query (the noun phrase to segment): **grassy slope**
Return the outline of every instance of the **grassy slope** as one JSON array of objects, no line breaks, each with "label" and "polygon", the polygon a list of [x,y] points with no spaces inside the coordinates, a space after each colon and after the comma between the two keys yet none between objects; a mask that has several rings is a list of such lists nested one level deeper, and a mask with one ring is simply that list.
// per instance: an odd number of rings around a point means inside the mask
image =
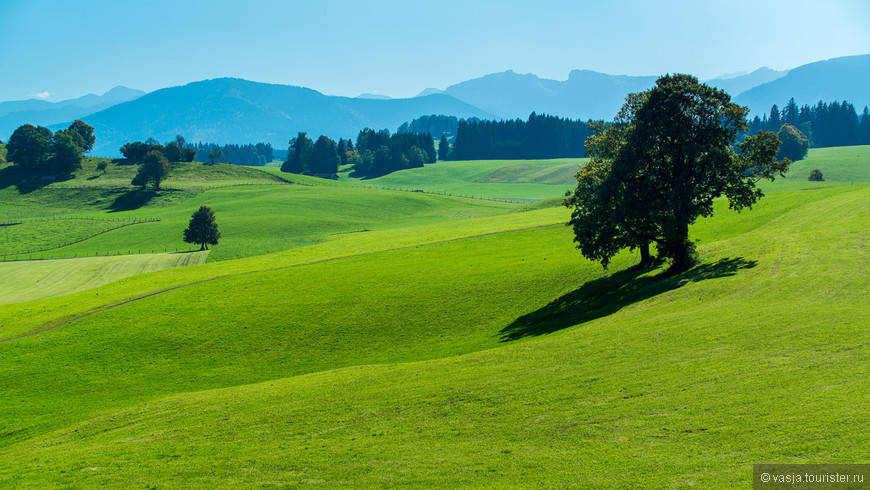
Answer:
[{"label": "grassy slope", "polygon": [[[3,344],[6,411],[6,448],[0,452],[11,468],[0,473],[9,483],[152,485],[183,481],[188,486],[248,486],[281,482],[433,486],[457,484],[619,486],[627,482],[655,486],[734,486],[748,481],[753,461],[857,461],[863,457],[868,353],[863,297],[867,289],[866,225],[870,220],[870,188],[863,186],[770,195],[766,218],[751,224],[752,214],[720,214],[695,226],[708,262],[704,267],[669,280],[620,271],[605,279],[596,265],[579,261],[562,227],[542,228],[385,252],[296,268],[233,277],[178,290],[115,309],[50,332]],[[227,298],[229,305],[204,306],[202,298]],[[497,348],[505,338],[535,338]],[[279,380],[305,371],[318,374]]]},{"label": "grassy slope", "polygon": [[[586,159],[539,160],[507,160],[447,162],[415,169],[396,172],[383,177],[361,182],[362,186],[367,185],[406,189],[421,189],[434,192],[484,197],[547,198],[562,196],[566,190],[574,187],[573,174],[569,169]],[[866,169],[870,164],[870,146],[847,147],[811,149],[806,160],[794,162],[787,178],[764,184],[764,188],[770,191],[791,190],[807,187],[807,180],[810,170],[817,168],[822,169],[826,182],[811,184],[815,187],[825,187],[866,181]]]},{"label": "grassy slope", "polygon": [[177,267],[190,266],[205,263],[208,251],[203,252],[150,254],[127,256],[93,257],[55,260],[6,262],[0,264],[0,304],[26,302],[71,294],[103,285],[120,279],[145,273]]},{"label": "grassy slope", "polygon": [[423,225],[415,227],[333,235],[324,242],[316,245],[290,249],[280,253],[237,260],[217,262],[195,267],[163,271],[156,274],[145,274],[127,278],[93,291],[88,291],[47,300],[8,305],[0,309],[0,340],[6,339],[42,329],[89,312],[99,311],[118,303],[191,283],[333,260],[353,256],[447,241],[469,237],[564,223],[564,209],[550,208],[536,211],[452,221],[448,227],[441,224]]},{"label": "grassy slope", "polygon": [[431,192],[498,198],[545,198],[563,195],[565,191],[574,187],[569,180],[564,182],[553,176],[566,176],[566,168],[577,165],[585,159],[560,159],[558,160],[531,160],[527,161],[507,160],[446,162],[393,173],[386,176],[361,182],[361,185],[406,189],[419,189]]},{"label": "grassy slope", "polygon": [[[86,165],[76,179],[25,192],[10,185],[0,191],[0,200],[10,205],[0,212],[0,220],[22,220],[26,223],[0,231],[0,246],[4,245],[3,237],[14,232],[20,235],[26,232],[25,228],[52,227],[52,242],[65,243],[93,234],[94,221],[68,219],[53,223],[32,222],[35,217],[48,216],[68,218],[83,216],[119,220],[144,218],[160,220],[114,230],[79,243],[38,254],[39,258],[76,257],[99,254],[171,252],[189,250],[192,246],[183,242],[181,231],[186,227],[192,213],[202,204],[214,208],[223,237],[209,257],[210,262],[262,254],[323,241],[331,234],[398,227],[500,213],[513,208],[509,204],[487,201],[471,201],[438,196],[406,193],[372,192],[343,184],[298,176],[290,176],[303,185],[273,185],[277,178],[255,169],[226,165],[179,164],[165,184],[166,188],[207,189],[211,190],[165,191],[159,193],[93,188],[87,183],[91,173],[100,173]],[[108,174],[130,172],[133,168],[112,165]],[[8,244],[10,252],[19,251],[18,245]],[[245,182],[259,182],[259,185],[236,185]],[[114,177],[108,181],[117,183],[125,180]]]},{"label": "grassy slope", "polygon": [[[865,445],[867,375],[866,239],[870,191],[865,185],[771,194],[748,214],[718,213],[693,227],[707,264],[682,276],[665,280],[621,271],[606,277],[596,265],[580,260],[564,227],[525,228],[564,220],[564,210],[554,209],[467,220],[449,228],[431,226],[337,236],[327,242],[278,254],[140,276],[76,295],[3,308],[0,317],[30,320],[3,329],[7,335],[118,302],[130,295],[222,275],[228,277],[172,291],[103,312],[53,331],[0,344],[0,421],[0,482],[31,485],[108,483],[118,486],[251,486],[289,482],[433,486],[463,484],[581,486],[740,486],[748,482],[752,461],[858,462]],[[253,271],[338,257],[347,258],[258,273]],[[631,259],[625,255],[614,266],[617,271]],[[493,233],[460,241],[445,239]],[[230,303],[208,306],[215,297]],[[818,187],[793,180],[788,185]]]}]

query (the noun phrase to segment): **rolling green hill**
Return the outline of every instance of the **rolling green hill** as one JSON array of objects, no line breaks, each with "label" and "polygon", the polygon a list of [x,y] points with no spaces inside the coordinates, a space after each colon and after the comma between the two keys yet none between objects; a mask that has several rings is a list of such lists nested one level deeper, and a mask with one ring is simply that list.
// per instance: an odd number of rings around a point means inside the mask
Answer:
[{"label": "rolling green hill", "polygon": [[477,161],[451,161],[428,165],[424,167],[399,171],[374,179],[361,181],[360,185],[392,189],[418,190],[455,195],[502,199],[533,200],[561,196],[576,185],[573,175],[576,167],[586,159],[558,159],[554,160],[499,160]]},{"label": "rolling green hill", "polygon": [[[563,196],[566,190],[572,190],[577,183],[573,176],[576,171],[576,166],[583,163],[586,159],[557,159],[553,160],[517,160],[451,161],[438,163],[419,168],[399,171],[379,178],[361,181],[360,185],[393,189],[418,190],[455,195],[522,200],[531,200]],[[784,179],[778,179],[772,183],[763,181],[760,185],[768,192],[849,184],[866,181],[867,170],[870,165],[870,146],[841,147],[810,149],[807,158],[793,163],[791,170]],[[810,169],[819,168],[825,176],[825,182],[807,184]]]},{"label": "rolling green hill", "polygon": [[[51,183],[17,178],[13,165],[0,168],[0,200],[4,205],[0,218],[0,238],[0,254],[5,260],[35,258],[75,258],[85,256],[188,251],[193,246],[183,242],[182,235],[192,213],[203,204],[214,209],[224,237],[209,256],[210,262],[257,255],[320,242],[335,234],[368,231],[501,213],[515,207],[505,203],[402,192],[373,192],[357,187],[310,177],[264,172],[254,168],[229,165],[175,164],[161,191],[141,190],[128,185],[136,171],[136,166],[111,165],[105,174],[95,169],[98,159],[88,159],[73,180]],[[21,240],[21,236],[32,236],[33,240]]]},{"label": "rolling green hill", "polygon": [[[241,186],[190,192],[190,200],[209,198],[234,222],[237,236],[266,237],[278,232],[264,228],[290,214],[293,229],[310,229],[311,245],[282,243],[278,252],[136,275],[73,294],[0,306],[0,487],[249,487],[305,484],[332,487],[743,487],[750,485],[753,462],[865,462],[870,345],[866,240],[870,214],[870,169],[860,148],[814,151],[749,212],[733,213],[718,201],[715,215],[693,225],[703,262],[679,276],[630,269],[636,258],[626,251],[605,271],[573,249],[566,210],[360,187],[299,177],[307,185]],[[515,162],[450,163],[423,168],[451,186],[514,186],[517,179],[541,178],[572,162],[538,162],[528,169]],[[183,224],[188,202],[161,198],[140,209]],[[811,168],[822,168],[827,182],[806,182]],[[139,233],[145,223],[101,235]],[[501,182],[473,183],[484,176]]]},{"label": "rolling green hill", "polygon": [[0,262],[0,277],[4,278],[0,285],[0,304],[18,303],[71,294],[89,289],[124,278],[141,274],[170,268],[202,264],[206,261],[208,251],[187,253],[139,254],[128,256],[91,257],[55,260]]}]

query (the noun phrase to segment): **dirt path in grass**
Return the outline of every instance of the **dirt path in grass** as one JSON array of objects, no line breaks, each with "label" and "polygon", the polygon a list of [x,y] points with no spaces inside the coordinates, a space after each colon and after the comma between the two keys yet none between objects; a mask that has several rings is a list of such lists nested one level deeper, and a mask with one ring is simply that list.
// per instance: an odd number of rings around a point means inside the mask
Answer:
[{"label": "dirt path in grass", "polygon": [[181,284],[131,298],[120,302],[102,306],[91,311],[68,319],[44,328],[12,337],[0,339],[0,342],[10,341],[27,337],[50,331],[70,324],[79,320],[138,301],[179,289],[213,281],[252,274],[276,271],[319,264],[334,261],[424,246],[434,245],[515,232],[558,226],[563,226],[559,224],[547,224],[493,232],[409,245],[361,253],[328,258],[276,267],[222,275]]}]

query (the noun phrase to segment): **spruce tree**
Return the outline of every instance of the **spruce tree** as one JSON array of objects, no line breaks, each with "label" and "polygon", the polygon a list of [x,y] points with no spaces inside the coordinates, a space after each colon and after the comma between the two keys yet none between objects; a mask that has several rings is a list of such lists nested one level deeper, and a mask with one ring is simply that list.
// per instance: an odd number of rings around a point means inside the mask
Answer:
[{"label": "spruce tree", "polygon": [[310,161],[308,170],[312,174],[333,174],[337,172],[340,161],[336,147],[336,143],[325,135],[321,135],[312,147]]},{"label": "spruce tree", "polygon": [[447,139],[446,135],[442,134],[441,139],[439,143],[438,150],[438,159],[443,161],[448,159],[449,151],[449,143]]},{"label": "spruce tree", "polygon": [[201,206],[197,211],[193,213],[188,228],[184,230],[183,237],[185,242],[190,243],[201,244],[200,250],[207,250],[209,244],[216,245],[221,235],[214,217],[214,212],[208,206]]}]

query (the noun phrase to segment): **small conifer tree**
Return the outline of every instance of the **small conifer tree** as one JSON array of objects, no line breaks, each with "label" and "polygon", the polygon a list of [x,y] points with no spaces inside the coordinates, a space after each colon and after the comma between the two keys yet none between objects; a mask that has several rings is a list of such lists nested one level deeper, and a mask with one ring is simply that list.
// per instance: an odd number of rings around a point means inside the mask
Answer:
[{"label": "small conifer tree", "polygon": [[188,228],[184,230],[184,241],[189,243],[201,244],[200,250],[207,250],[209,244],[216,245],[221,235],[214,217],[214,213],[208,206],[201,206],[197,211],[193,213]]}]

